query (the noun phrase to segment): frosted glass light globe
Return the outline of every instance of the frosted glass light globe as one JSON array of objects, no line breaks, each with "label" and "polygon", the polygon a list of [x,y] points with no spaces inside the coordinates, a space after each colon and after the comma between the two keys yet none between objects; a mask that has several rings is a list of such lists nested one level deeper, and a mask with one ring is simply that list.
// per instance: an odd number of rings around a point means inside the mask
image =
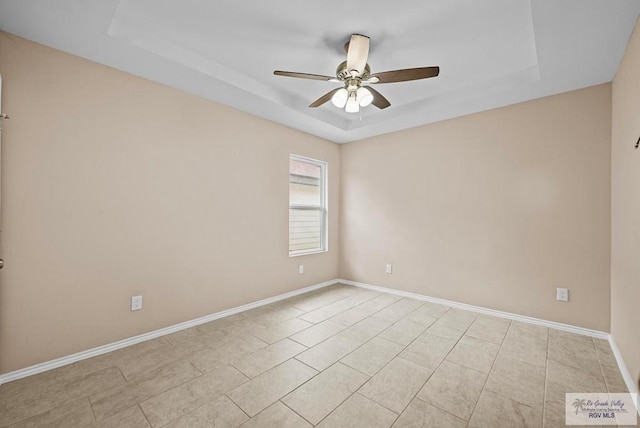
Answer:
[{"label": "frosted glass light globe", "polygon": [[347,90],[343,88],[341,88],[332,96],[331,100],[334,106],[338,107],[339,108],[344,108],[347,102],[349,95]]}]

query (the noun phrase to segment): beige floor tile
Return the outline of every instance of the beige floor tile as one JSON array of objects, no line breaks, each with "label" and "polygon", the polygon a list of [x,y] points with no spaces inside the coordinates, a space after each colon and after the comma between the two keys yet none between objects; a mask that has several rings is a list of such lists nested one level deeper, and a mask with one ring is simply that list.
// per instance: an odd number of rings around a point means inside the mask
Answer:
[{"label": "beige floor tile", "polygon": [[[201,333],[196,339],[208,346],[214,345],[219,345],[229,341],[245,337],[259,331],[265,327],[252,322],[250,319],[235,319],[231,322],[228,317],[213,322],[201,325],[195,328]],[[261,307],[254,310],[262,309]]]},{"label": "beige floor tile", "polygon": [[601,339],[594,339],[594,344],[595,344],[599,360],[601,365],[605,366],[618,367],[617,360],[616,362],[615,356],[608,341]]},{"label": "beige floor tile", "polygon": [[366,290],[347,297],[346,297],[338,301],[301,315],[299,318],[306,321],[314,323],[318,323],[342,313],[367,301],[372,299],[380,294],[380,293],[368,290]]},{"label": "beige floor tile", "polygon": [[290,336],[289,338],[308,347],[312,347],[325,340],[346,329],[347,326],[336,322],[332,320],[327,320],[313,326],[305,330]]},{"label": "beige floor tile", "polygon": [[197,369],[203,372],[209,372],[225,365],[245,355],[249,354],[269,345],[254,336],[243,336],[221,344],[210,343],[211,348],[200,351],[188,356],[188,360],[195,365]]},{"label": "beige floor tile", "polygon": [[363,343],[371,339],[392,325],[392,322],[369,317],[348,328],[339,334],[339,336],[347,337]]},{"label": "beige floor tile", "polygon": [[231,366],[225,366],[217,370],[194,379],[177,387],[153,397],[141,403],[140,407],[153,427],[161,426],[179,417],[196,409],[204,404],[229,391],[248,380],[244,375]]},{"label": "beige floor tile", "polygon": [[340,363],[336,363],[282,399],[282,402],[313,424],[317,424],[369,379],[367,376],[355,370]]},{"label": "beige floor tile", "polygon": [[306,382],[319,372],[306,365],[294,359],[292,359],[268,371],[231,391],[228,395],[241,409],[251,417],[257,414],[302,384]]},{"label": "beige floor tile", "polygon": [[265,307],[269,310],[262,315],[255,317],[249,317],[248,319],[254,323],[263,326],[275,326],[279,324],[305,314],[305,312],[299,309],[282,305],[268,305]]},{"label": "beige floor tile", "polygon": [[443,305],[430,302],[425,302],[421,307],[407,315],[407,318],[411,319],[417,322],[422,322],[421,320],[427,321],[432,318],[438,319],[451,309],[451,307]]},{"label": "beige floor tile", "polygon": [[313,324],[297,318],[294,318],[278,324],[266,327],[260,326],[262,327],[253,332],[253,336],[257,337],[267,343],[272,344],[308,328],[313,326]]},{"label": "beige floor tile", "polygon": [[456,363],[487,373],[490,371],[498,353],[500,346],[494,343],[468,336],[464,336],[456,345],[446,358],[449,361]]},{"label": "beige floor tile", "polygon": [[163,336],[171,345],[178,346],[194,342],[201,333],[199,331],[196,327],[193,327]]},{"label": "beige floor tile", "polygon": [[277,401],[241,426],[244,428],[310,428],[313,426],[279,401]]},{"label": "beige floor tile", "polygon": [[542,407],[534,408],[485,390],[481,395],[468,426],[470,428],[476,428],[497,427],[502,426],[512,428],[542,428]]},{"label": "beige floor tile", "polygon": [[418,393],[417,398],[421,399],[465,420],[469,420],[470,417],[479,397],[487,377],[485,373],[457,364],[446,361],[444,361],[431,377],[424,387]]},{"label": "beige floor tile", "polygon": [[629,391],[618,367],[606,366],[602,366],[602,370],[604,375],[606,385],[609,393],[628,393]]},{"label": "beige floor tile", "polygon": [[434,427],[443,428],[466,428],[467,422],[417,398],[412,401],[393,426],[394,428],[415,427],[417,428],[421,427],[428,428]]},{"label": "beige floor tile", "polygon": [[485,386],[485,390],[488,390],[531,407],[542,407],[544,399],[546,373],[544,368],[522,361],[503,357],[499,357],[496,361]]},{"label": "beige floor tile", "polygon": [[512,321],[508,331],[514,331],[514,334],[518,334],[537,337],[541,339],[547,340],[549,335],[549,329],[541,326],[529,323],[525,323],[517,321]]},{"label": "beige floor tile", "polygon": [[300,354],[295,358],[318,370],[324,370],[350,353],[367,341],[374,337],[390,325],[390,322],[377,319],[370,317],[341,332],[336,335]]},{"label": "beige floor tile", "polygon": [[445,338],[433,335],[428,332],[419,337],[404,350],[399,356],[427,368],[435,370],[438,366],[445,358],[457,343],[457,339]]},{"label": "beige floor tile", "polygon": [[378,312],[372,316],[392,323],[396,322],[424,304],[424,302],[413,299],[407,298],[403,298],[390,305]]},{"label": "beige floor tile", "polygon": [[204,345],[198,342],[193,342],[184,345],[172,346],[150,353],[144,355],[137,359],[118,364],[118,367],[128,382],[134,384],[145,380],[157,369],[171,363],[185,359],[198,352],[207,349]]},{"label": "beige floor tile", "polygon": [[409,345],[414,340],[425,331],[428,325],[420,323],[404,318],[391,326],[378,336],[382,338],[399,344],[405,346]]},{"label": "beige floor tile", "polygon": [[351,326],[364,319],[374,314],[380,310],[379,305],[371,301],[369,301],[349,309],[337,315],[330,318],[331,321],[339,323],[346,327]]},{"label": "beige floor tile", "polygon": [[318,293],[309,293],[292,299],[291,305],[306,312],[309,312],[319,308],[330,304],[356,292],[355,287],[348,287],[344,288],[336,287],[331,287],[323,290],[319,290]]},{"label": "beige floor tile", "polygon": [[148,379],[136,385],[128,384],[106,390],[93,395],[90,398],[96,420],[100,421],[125,409],[130,408],[152,397],[184,383],[201,375],[201,373],[187,361],[180,361],[168,365],[156,370],[151,374]]},{"label": "beige floor tile", "polygon": [[466,333],[466,335],[498,344],[502,343],[511,323],[510,320],[494,317],[482,315],[479,315]]},{"label": "beige floor tile", "polygon": [[542,367],[546,366],[547,353],[548,345],[546,331],[542,330],[537,330],[534,325],[530,328],[523,328],[513,322],[504,340],[500,353],[502,356],[523,361]]},{"label": "beige floor tile", "polygon": [[453,308],[446,312],[443,316],[439,318],[438,322],[443,326],[462,331],[466,331],[477,318],[478,314],[473,312]]},{"label": "beige floor tile", "polygon": [[66,386],[87,376],[75,363],[63,367],[0,385],[0,428],[48,411],[62,404],[61,396]]},{"label": "beige floor tile", "polygon": [[288,339],[284,339],[266,347],[260,349],[251,354],[247,355],[236,360],[230,363],[248,377],[252,378],[276,366],[306,350],[306,347],[298,343]]},{"label": "beige floor tile", "polygon": [[[198,336],[198,340],[213,350],[219,351],[221,355],[231,355],[231,359],[238,357],[238,352],[251,352],[269,344],[248,333],[242,333],[240,334],[230,334],[220,337],[209,334],[205,334]],[[256,328],[251,328],[252,332],[256,332]]]},{"label": "beige floor tile", "polygon": [[127,363],[142,358],[147,354],[156,352],[163,349],[167,349],[172,346],[164,337],[160,337],[130,346],[108,353],[77,362],[76,365],[85,375],[111,367]]},{"label": "beige floor tile", "polygon": [[13,428],[41,428],[39,427],[55,428],[78,427],[89,426],[94,423],[94,419],[89,401],[86,397],[81,399],[72,401],[67,403],[60,407],[55,408],[44,413],[10,426]]},{"label": "beige floor tile", "polygon": [[593,338],[589,336],[577,334],[565,331],[551,328],[553,329],[549,329],[549,339],[559,339],[581,345],[585,346],[590,347],[594,346]]},{"label": "beige floor tile", "polygon": [[244,423],[250,418],[228,398],[223,395],[211,402],[206,404],[166,425],[162,428],[185,428],[208,427],[236,427]]},{"label": "beige floor tile", "polygon": [[400,297],[387,294],[383,294],[348,310],[331,318],[331,320],[347,326],[350,326],[372,315],[400,299]]},{"label": "beige floor tile", "polygon": [[438,320],[426,330],[425,334],[426,333],[444,338],[458,340],[464,335],[464,331],[448,327],[446,322],[442,322]]},{"label": "beige floor tile", "polygon": [[564,400],[560,402],[558,401],[545,401],[544,416],[543,424],[544,428],[565,428],[565,413],[566,409]]},{"label": "beige floor tile", "polygon": [[590,371],[564,365],[553,360],[548,360],[545,400],[550,401],[560,401],[564,402],[566,393],[606,393],[607,391],[602,374],[595,374]]},{"label": "beige floor tile", "polygon": [[328,428],[357,428],[361,427],[374,428],[387,428],[391,426],[396,419],[398,415],[361,395],[359,393],[355,393],[344,402],[320,423],[317,427]]},{"label": "beige floor tile", "polygon": [[341,335],[336,335],[298,355],[294,358],[319,371],[324,370],[332,365],[359,347],[362,343],[361,341]]},{"label": "beige floor tile", "polygon": [[135,404],[135,406],[122,410],[115,414],[103,420],[95,426],[97,428],[147,428],[151,427],[144,415],[139,406]]},{"label": "beige floor tile", "polygon": [[88,397],[99,392],[127,384],[119,369],[115,367],[111,367],[100,371],[94,372],[82,378],[66,383],[62,389],[58,393],[57,400],[61,403],[83,397]]},{"label": "beige floor tile", "polygon": [[366,397],[373,400],[398,414],[400,414],[427,381],[433,370],[424,367],[400,358],[394,359],[361,388],[359,392]]},{"label": "beige floor tile", "polygon": [[[550,334],[549,338],[548,353],[548,358],[559,362],[563,364],[584,370],[589,370],[596,374],[601,372],[599,361],[593,342],[589,339],[588,341],[582,340],[573,340],[563,335]],[[572,335],[581,338],[585,336]]]},{"label": "beige floor tile", "polygon": [[378,337],[375,337],[342,359],[341,362],[371,377],[380,370],[399,353],[404,349],[403,346]]}]

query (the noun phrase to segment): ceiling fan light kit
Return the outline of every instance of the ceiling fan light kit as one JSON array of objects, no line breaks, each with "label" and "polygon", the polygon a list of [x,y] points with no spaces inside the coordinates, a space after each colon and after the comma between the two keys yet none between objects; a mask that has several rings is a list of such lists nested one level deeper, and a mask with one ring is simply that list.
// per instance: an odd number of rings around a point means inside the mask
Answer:
[{"label": "ceiling fan light kit", "polygon": [[396,70],[372,74],[368,65],[369,43],[369,37],[357,34],[353,34],[345,47],[347,54],[347,60],[338,66],[336,72],[336,77],[304,73],[275,70],[274,74],[280,76],[344,83],[344,87],[334,89],[313,102],[309,107],[315,108],[330,100],[334,106],[344,110],[349,113],[358,113],[361,107],[365,107],[371,104],[380,109],[390,107],[390,103],[383,95],[369,86],[362,86],[362,83],[372,84],[401,82],[436,77],[439,73],[439,66]]}]

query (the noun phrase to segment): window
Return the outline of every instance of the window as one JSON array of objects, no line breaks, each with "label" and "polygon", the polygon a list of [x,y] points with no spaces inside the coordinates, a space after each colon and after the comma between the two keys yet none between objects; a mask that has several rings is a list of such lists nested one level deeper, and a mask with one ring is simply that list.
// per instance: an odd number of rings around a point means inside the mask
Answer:
[{"label": "window", "polygon": [[289,255],[294,256],[327,251],[326,171],[328,165],[324,162],[298,156],[291,154],[289,166]]}]

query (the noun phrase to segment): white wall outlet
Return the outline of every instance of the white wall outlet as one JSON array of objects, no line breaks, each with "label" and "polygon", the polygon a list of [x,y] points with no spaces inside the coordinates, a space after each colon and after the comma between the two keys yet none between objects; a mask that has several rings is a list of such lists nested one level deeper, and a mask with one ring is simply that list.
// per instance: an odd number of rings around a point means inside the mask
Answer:
[{"label": "white wall outlet", "polygon": [[304,265],[300,264],[302,265],[299,265],[299,270],[298,268],[299,274],[303,274],[304,272]]},{"label": "white wall outlet", "polygon": [[385,271],[388,274],[392,274],[392,265],[390,264],[386,264]]},{"label": "white wall outlet", "polygon": [[131,299],[131,311],[135,311],[143,309],[142,308],[142,297],[141,295],[139,296],[132,296]]},{"label": "white wall outlet", "polygon": [[568,302],[569,298],[569,290],[566,288],[557,288],[557,300],[560,301]]}]

